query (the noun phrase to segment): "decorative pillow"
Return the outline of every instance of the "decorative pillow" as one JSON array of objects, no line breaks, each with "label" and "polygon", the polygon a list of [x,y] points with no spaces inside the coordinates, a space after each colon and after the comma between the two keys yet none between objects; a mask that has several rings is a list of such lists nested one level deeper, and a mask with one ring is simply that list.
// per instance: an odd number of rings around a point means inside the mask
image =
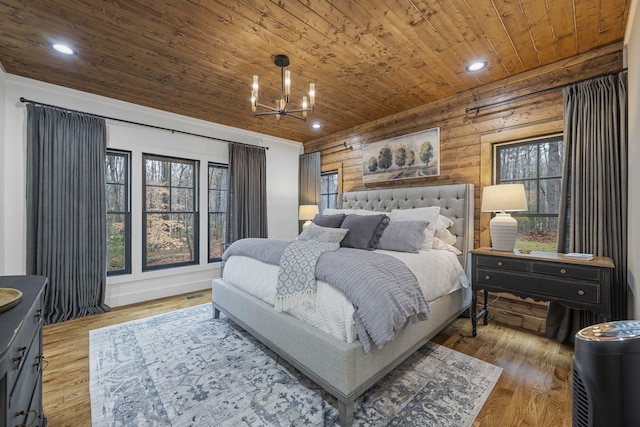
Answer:
[{"label": "decorative pillow", "polygon": [[364,216],[380,215],[382,213],[379,211],[375,211],[364,209],[355,209],[354,211],[353,209],[353,214]]},{"label": "decorative pillow", "polygon": [[340,214],[324,215],[316,214],[312,221],[312,223],[322,227],[339,228],[343,221],[346,215],[341,213]]},{"label": "decorative pillow", "polygon": [[389,225],[385,229],[378,243],[377,248],[387,250],[403,252],[418,253],[421,245],[423,233],[428,225],[428,221],[390,221]]},{"label": "decorative pillow", "polygon": [[361,216],[361,215],[350,214],[346,216],[340,228],[347,228],[349,231],[340,246],[360,249],[371,250],[375,248],[390,220],[388,216],[383,214]]},{"label": "decorative pillow", "polygon": [[440,210],[440,206],[433,206],[431,207],[427,207],[411,209],[393,209],[390,214],[391,221],[423,220],[427,220],[429,224],[425,229],[423,233],[423,237],[420,249],[425,250],[432,249],[435,230],[439,215]]},{"label": "decorative pillow", "polygon": [[339,228],[323,227],[312,223],[303,230],[298,237],[297,240],[314,240],[325,243],[341,243],[349,230],[344,228]]},{"label": "decorative pillow", "polygon": [[459,249],[452,245],[445,242],[437,237],[434,237],[433,242],[433,249],[440,250],[444,250],[452,252],[456,254],[457,255],[461,255],[462,253]]}]

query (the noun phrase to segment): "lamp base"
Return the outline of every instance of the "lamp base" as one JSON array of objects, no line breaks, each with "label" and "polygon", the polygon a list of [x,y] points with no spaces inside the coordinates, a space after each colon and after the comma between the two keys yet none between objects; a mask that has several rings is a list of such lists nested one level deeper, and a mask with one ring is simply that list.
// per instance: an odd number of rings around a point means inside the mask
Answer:
[{"label": "lamp base", "polygon": [[508,213],[497,213],[495,217],[490,222],[490,235],[493,250],[513,252],[515,245],[517,230],[517,220]]}]

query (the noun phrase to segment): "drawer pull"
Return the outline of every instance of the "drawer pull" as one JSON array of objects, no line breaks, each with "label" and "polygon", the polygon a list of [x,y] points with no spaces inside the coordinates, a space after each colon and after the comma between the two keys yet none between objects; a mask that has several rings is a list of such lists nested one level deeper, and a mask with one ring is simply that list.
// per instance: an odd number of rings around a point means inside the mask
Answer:
[{"label": "drawer pull", "polygon": [[14,357],[12,360],[16,365],[20,365],[21,361],[22,360],[27,349],[27,347],[19,347],[18,350],[18,356]]},{"label": "drawer pull", "polygon": [[499,266],[503,266],[503,262],[502,261],[498,261],[497,264]]},{"label": "drawer pull", "polygon": [[42,309],[38,309],[35,315],[36,321],[38,323],[40,323],[43,318],[42,313]]},{"label": "drawer pull", "polygon": [[16,413],[16,417],[27,415],[27,417],[25,421],[28,421],[29,415],[33,414],[36,416],[35,417],[30,423],[26,424],[18,424],[17,427],[31,427],[35,425],[35,422],[39,419],[39,415],[37,411],[35,410],[30,410],[28,411],[20,411]]},{"label": "drawer pull", "polygon": [[561,269],[560,272],[562,274],[566,274],[567,273],[566,269]]},{"label": "drawer pull", "polygon": [[485,278],[485,280],[489,280],[492,278],[488,275],[486,275]]},{"label": "drawer pull", "polygon": [[577,293],[582,296],[583,295],[586,293],[582,290],[578,290],[578,291]]}]

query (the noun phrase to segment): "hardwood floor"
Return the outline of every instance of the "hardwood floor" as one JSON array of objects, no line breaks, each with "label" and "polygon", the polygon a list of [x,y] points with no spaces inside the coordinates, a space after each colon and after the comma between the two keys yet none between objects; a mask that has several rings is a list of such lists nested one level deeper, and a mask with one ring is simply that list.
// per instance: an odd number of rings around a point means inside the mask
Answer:
[{"label": "hardwood floor", "polygon": [[[470,319],[459,318],[432,340],[450,348],[504,368],[502,375],[476,420],[473,426],[571,426],[570,370],[573,347],[569,345],[561,345],[554,341],[533,333],[492,322],[487,326],[480,324],[477,338],[471,337]],[[44,410],[51,427],[83,427],[91,425],[89,386],[88,334],[90,330],[208,302],[211,298],[211,292],[207,290],[113,309],[111,312],[44,327],[44,354],[48,363],[43,375]]]}]

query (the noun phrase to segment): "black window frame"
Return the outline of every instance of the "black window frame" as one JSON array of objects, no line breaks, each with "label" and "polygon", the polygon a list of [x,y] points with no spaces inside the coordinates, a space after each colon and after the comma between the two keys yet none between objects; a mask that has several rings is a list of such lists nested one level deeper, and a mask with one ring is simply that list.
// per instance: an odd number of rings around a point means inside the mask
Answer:
[{"label": "black window frame", "polygon": [[[142,156],[142,259],[142,271],[150,271],[196,265],[200,264],[199,255],[200,228],[199,209],[199,187],[200,183],[199,168],[199,160],[183,158],[172,156],[159,155],[150,153],[143,153]],[[147,177],[147,160],[167,161],[171,162],[193,164],[193,211],[175,211],[171,210],[167,211],[151,211],[147,210],[147,185],[146,181]],[[148,265],[147,256],[148,245],[147,238],[147,218],[149,214],[159,214],[157,213],[170,214],[180,214],[189,213],[193,215],[193,260],[156,265]],[[169,189],[187,187],[173,187],[170,182]],[[169,191],[169,198],[171,199],[171,190]],[[173,205],[170,199],[169,206]]]},{"label": "black window frame", "polygon": [[[321,177],[319,208],[321,214],[325,208],[337,208],[337,200],[339,192],[339,184],[338,182],[340,177],[339,170],[333,170],[321,172]],[[325,184],[327,176],[335,176],[335,183],[336,181],[335,191],[325,191]],[[332,205],[331,200],[334,200]]]},{"label": "black window frame", "polygon": [[[112,211],[107,207],[106,215],[123,215],[124,219],[124,268],[117,270],[109,270],[109,244],[107,241],[107,259],[106,264],[107,272],[107,276],[113,276],[131,274],[131,256],[132,252],[131,225],[131,151],[119,150],[107,148],[106,152],[106,156],[115,156],[124,158],[124,177],[125,183],[107,181],[107,175],[105,170],[105,186],[112,185],[122,185],[124,188],[124,195],[125,209],[122,211]],[[109,231],[107,237],[109,240]]]},{"label": "black window frame", "polygon": [[[207,182],[207,229],[208,253],[207,255],[209,263],[217,262],[221,262],[221,257],[211,257],[211,221],[212,215],[218,215],[223,214],[225,217],[225,222],[223,228],[226,229],[226,207],[224,211],[216,211],[212,212],[210,209],[211,203],[210,197],[212,191],[226,192],[228,198],[228,171],[229,167],[228,164],[209,162],[207,172],[208,181]],[[214,189],[209,186],[210,178],[211,168],[225,169],[227,174],[227,181],[224,189]],[[223,240],[223,250],[225,239],[226,231],[223,231],[222,242]]]},{"label": "black window frame", "polygon": [[[557,175],[546,175],[541,178],[541,158],[540,151],[543,144],[558,140],[561,143],[560,150],[561,155],[564,155],[563,148],[564,141],[561,133],[533,137],[519,140],[494,144],[494,180],[495,184],[508,184],[519,183],[524,184],[528,198],[529,210],[522,212],[510,212],[514,218],[555,218],[559,221],[559,203],[555,213],[541,212],[541,182],[555,180],[561,185],[563,177],[562,166]],[[535,177],[508,179],[501,177],[501,153],[505,150],[521,146],[535,146],[537,147],[536,162],[536,173]],[[533,186],[536,188],[536,199],[534,204],[530,202],[528,189]],[[537,209],[534,211],[530,210],[532,205]],[[564,161],[561,157],[560,164]]]}]

